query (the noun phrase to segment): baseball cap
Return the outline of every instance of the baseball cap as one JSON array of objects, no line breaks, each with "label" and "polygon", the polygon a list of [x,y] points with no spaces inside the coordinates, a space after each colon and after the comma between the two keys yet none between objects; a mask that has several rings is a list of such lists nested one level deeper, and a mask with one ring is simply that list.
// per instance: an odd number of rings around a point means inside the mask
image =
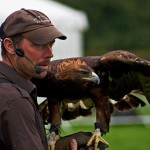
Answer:
[{"label": "baseball cap", "polygon": [[3,37],[9,37],[17,35],[21,35],[29,40],[33,43],[35,44],[42,45],[48,43],[53,40],[57,38],[62,40],[66,40],[64,39],[68,38],[55,27],[54,26],[50,20],[45,14],[41,12],[36,10],[26,9],[22,8],[21,10],[18,10],[9,15],[4,22],[2,26],[3,26]]}]

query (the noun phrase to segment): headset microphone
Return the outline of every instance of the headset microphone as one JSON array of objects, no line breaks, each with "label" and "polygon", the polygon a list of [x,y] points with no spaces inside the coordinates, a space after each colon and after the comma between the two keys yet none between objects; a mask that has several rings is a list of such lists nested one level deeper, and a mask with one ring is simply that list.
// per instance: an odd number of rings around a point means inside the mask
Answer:
[{"label": "headset microphone", "polygon": [[40,74],[42,71],[43,70],[39,67],[34,65],[32,61],[26,56],[25,55],[23,50],[19,48],[15,50],[16,55],[18,55],[20,57],[24,57],[33,65],[35,69],[35,73]]},{"label": "headset microphone", "polygon": [[40,67],[34,66],[35,68],[35,73],[40,74],[42,73],[42,69]]}]

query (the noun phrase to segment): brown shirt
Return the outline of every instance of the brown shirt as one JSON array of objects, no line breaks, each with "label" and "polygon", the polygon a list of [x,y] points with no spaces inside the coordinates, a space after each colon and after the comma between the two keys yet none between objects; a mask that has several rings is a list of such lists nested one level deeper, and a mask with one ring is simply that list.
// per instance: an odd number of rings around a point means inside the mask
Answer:
[{"label": "brown shirt", "polygon": [[[0,150],[47,150],[47,143],[46,138],[43,121],[40,113],[38,107],[37,102],[36,89],[35,87],[30,81],[26,80],[19,75],[13,68],[1,62],[0,63]],[[7,82],[1,82],[4,78]]]}]

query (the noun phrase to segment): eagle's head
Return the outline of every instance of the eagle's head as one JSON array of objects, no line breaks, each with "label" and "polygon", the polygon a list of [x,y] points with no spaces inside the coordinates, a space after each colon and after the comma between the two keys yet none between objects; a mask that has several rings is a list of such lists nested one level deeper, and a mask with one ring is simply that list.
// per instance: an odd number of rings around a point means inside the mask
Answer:
[{"label": "eagle's head", "polygon": [[52,69],[51,72],[52,74],[53,72],[57,81],[66,81],[74,83],[81,83],[81,84],[86,82],[87,83],[99,84],[100,83],[100,79],[98,75],[96,74],[92,68],[86,65],[78,64],[71,64],[67,66],[67,67],[60,70],[56,69],[58,70],[54,72],[53,71]]}]

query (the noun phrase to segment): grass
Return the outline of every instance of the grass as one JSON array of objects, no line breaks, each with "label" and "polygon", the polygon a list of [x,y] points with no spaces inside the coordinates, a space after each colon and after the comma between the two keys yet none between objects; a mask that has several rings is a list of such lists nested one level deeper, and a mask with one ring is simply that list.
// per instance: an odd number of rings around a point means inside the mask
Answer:
[{"label": "grass", "polygon": [[145,150],[149,150],[150,148],[149,140],[150,134],[150,126],[138,125],[130,125],[126,126],[112,126],[110,129],[110,133],[106,136],[106,140],[110,143],[110,149],[113,150],[128,150],[126,149],[140,150],[144,149]]},{"label": "grass", "polygon": [[[110,150],[128,150],[126,149],[132,150],[150,150],[150,141],[149,143],[150,135],[150,125],[116,125],[110,127],[110,132],[104,136],[104,138],[109,144],[109,148],[106,149]],[[88,131],[93,132],[93,127],[87,126],[74,126],[76,127],[71,127],[63,128],[62,133],[63,136],[66,135],[76,132],[81,131],[90,132]]]},{"label": "grass", "polygon": [[147,104],[143,107],[138,107],[136,110],[139,115],[150,115],[150,106],[145,96],[136,94],[132,94],[138,97],[146,103]]}]

